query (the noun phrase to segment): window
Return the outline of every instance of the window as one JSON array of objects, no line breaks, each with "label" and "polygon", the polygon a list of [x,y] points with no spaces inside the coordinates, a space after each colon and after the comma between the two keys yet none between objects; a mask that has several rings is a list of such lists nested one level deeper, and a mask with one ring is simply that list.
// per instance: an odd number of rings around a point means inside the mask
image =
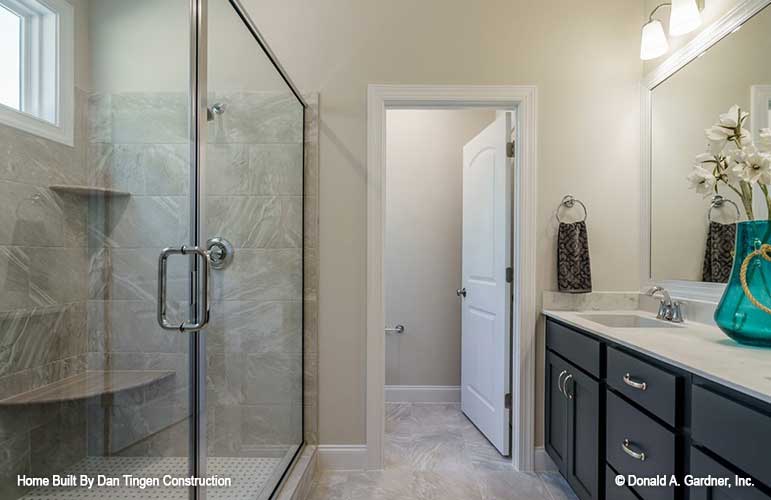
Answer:
[{"label": "window", "polygon": [[74,50],[73,7],[65,0],[0,0],[0,122],[34,134],[71,145],[73,141],[73,115],[74,87],[73,74]]}]

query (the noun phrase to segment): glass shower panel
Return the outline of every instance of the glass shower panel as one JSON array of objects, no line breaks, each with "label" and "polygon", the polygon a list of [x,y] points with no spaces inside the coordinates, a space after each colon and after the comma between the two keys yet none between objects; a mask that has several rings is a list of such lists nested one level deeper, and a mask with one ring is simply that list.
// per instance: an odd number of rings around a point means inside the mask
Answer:
[{"label": "glass shower panel", "polygon": [[[162,498],[187,498],[187,489],[158,487],[143,491],[129,487],[36,487],[17,483],[17,476],[42,477],[71,474],[150,477],[189,476],[191,423],[190,336],[161,330],[156,324],[156,279],[158,254],[163,247],[189,244],[191,159],[190,0],[92,0],[75,3],[76,49],[76,114],[74,148],[0,125],[0,209],[6,215],[0,219],[0,499],[13,500],[26,497],[98,499],[158,495]],[[189,319],[188,261],[175,257],[169,271],[169,311],[176,320]]]},{"label": "glass shower panel", "polygon": [[207,75],[209,114],[203,188],[204,238],[222,238],[232,245],[232,261],[213,273],[214,288],[211,323],[206,331],[207,371],[206,383],[208,468],[229,463],[228,470],[245,472],[234,480],[234,487],[243,488],[245,498],[269,498],[302,443],[302,415],[303,159],[303,106],[288,87],[236,10],[227,0],[209,0]]}]

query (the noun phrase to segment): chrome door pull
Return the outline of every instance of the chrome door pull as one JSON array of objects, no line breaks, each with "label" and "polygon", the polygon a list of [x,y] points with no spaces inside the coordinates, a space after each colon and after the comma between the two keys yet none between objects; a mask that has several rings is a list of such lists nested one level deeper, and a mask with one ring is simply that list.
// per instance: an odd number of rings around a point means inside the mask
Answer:
[{"label": "chrome door pull", "polygon": [[627,373],[623,376],[623,380],[625,384],[633,388],[643,391],[647,390],[647,384],[644,382],[639,382],[632,380],[630,375],[631,374]]},{"label": "chrome door pull", "polygon": [[402,325],[396,325],[395,327],[385,328],[385,332],[388,333],[392,333],[403,334],[406,328]]},{"label": "chrome door pull", "polygon": [[[198,247],[181,246],[180,248],[167,248],[162,251],[159,257],[158,270],[157,320],[161,328],[181,332],[197,331],[203,328],[208,324],[210,315],[210,288],[211,258],[208,252]],[[195,323],[183,322],[179,324],[171,324],[166,316],[167,308],[166,300],[167,296],[167,264],[168,258],[173,255],[192,255],[201,256],[203,263],[203,267],[201,275],[201,286],[204,291],[201,306],[202,314],[200,319]]]},{"label": "chrome door pull", "polygon": [[624,439],[622,446],[623,451],[628,455],[633,458],[637,460],[644,461],[646,460],[646,456],[644,452],[638,452],[631,449],[631,441],[628,439]]},{"label": "chrome door pull", "polygon": [[563,394],[569,399],[573,399],[573,393],[568,393],[567,390],[567,386],[568,382],[573,376],[572,374],[568,374],[565,378],[563,384]]},{"label": "chrome door pull", "polygon": [[461,296],[465,298],[467,294],[465,287],[456,290],[456,295],[460,297],[462,297]]},{"label": "chrome door pull", "polygon": [[558,380],[558,389],[561,393],[567,397],[567,396],[564,391],[562,384],[562,377],[566,375],[567,374],[567,370],[562,370],[559,375]]}]

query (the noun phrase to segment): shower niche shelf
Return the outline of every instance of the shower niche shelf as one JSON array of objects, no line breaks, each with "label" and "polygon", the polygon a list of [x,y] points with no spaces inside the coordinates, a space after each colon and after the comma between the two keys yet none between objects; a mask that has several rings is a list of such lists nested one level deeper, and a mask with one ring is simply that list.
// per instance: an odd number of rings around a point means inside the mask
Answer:
[{"label": "shower niche shelf", "polygon": [[81,400],[97,396],[116,394],[125,391],[145,387],[172,379],[176,373],[172,371],[89,371],[1,400],[0,407],[52,403]]},{"label": "shower niche shelf", "polygon": [[126,197],[131,196],[129,192],[117,190],[109,188],[105,188],[81,185],[50,185],[49,189],[57,193],[74,195],[88,197],[103,197],[107,198],[114,197]]}]

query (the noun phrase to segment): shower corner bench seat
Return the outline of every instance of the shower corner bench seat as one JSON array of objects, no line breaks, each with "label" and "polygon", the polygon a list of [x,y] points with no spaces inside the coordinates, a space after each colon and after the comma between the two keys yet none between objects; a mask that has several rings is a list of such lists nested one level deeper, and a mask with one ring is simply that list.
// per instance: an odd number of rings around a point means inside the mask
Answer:
[{"label": "shower corner bench seat", "polygon": [[102,396],[110,396],[127,391],[144,388],[158,384],[171,382],[175,376],[175,371],[141,371],[113,370],[111,371],[87,371],[32,390],[9,397],[0,401],[0,407],[53,403],[82,400]]}]

